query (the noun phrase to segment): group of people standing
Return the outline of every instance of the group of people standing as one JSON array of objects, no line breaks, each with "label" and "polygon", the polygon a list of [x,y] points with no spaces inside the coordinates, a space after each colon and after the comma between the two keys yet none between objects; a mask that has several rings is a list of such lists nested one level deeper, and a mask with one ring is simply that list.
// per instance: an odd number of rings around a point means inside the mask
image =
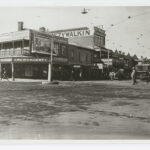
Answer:
[{"label": "group of people standing", "polygon": [[[117,76],[118,80],[125,79],[126,74],[125,73],[123,69],[122,70],[120,69],[119,71],[115,73],[116,72],[112,72],[114,71],[109,72],[109,76],[110,80],[114,80]],[[133,67],[132,70],[131,75],[132,83],[133,85],[137,84],[137,71],[135,67]],[[146,82],[149,83],[150,79],[150,73],[148,69],[146,72]],[[130,77],[130,74],[129,75]]]},{"label": "group of people standing", "polygon": [[116,73],[112,71],[113,72],[109,72],[109,76],[111,80],[114,80],[115,78]]}]

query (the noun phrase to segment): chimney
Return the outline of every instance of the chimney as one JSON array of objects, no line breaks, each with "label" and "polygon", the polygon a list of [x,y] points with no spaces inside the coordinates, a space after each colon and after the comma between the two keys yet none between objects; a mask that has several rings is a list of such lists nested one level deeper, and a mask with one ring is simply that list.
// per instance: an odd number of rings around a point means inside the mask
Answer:
[{"label": "chimney", "polygon": [[18,31],[24,30],[23,29],[23,22],[18,22]]},{"label": "chimney", "polygon": [[46,31],[46,28],[45,27],[41,27],[40,26],[39,31],[44,32]]}]

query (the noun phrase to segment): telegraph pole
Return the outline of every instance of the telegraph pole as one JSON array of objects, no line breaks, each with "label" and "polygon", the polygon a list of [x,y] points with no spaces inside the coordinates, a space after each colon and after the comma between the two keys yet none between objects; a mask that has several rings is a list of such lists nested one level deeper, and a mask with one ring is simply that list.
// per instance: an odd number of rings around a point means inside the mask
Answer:
[{"label": "telegraph pole", "polygon": [[110,57],[109,54],[110,56],[109,50],[108,48],[108,72],[109,70],[109,61]]},{"label": "telegraph pole", "polygon": [[48,67],[48,82],[52,82],[52,69],[53,57],[53,53],[54,45],[53,40],[54,42],[53,37],[53,36],[52,34],[50,41],[51,41],[50,44],[51,42],[50,48],[51,50],[49,60],[50,58],[49,62]]}]

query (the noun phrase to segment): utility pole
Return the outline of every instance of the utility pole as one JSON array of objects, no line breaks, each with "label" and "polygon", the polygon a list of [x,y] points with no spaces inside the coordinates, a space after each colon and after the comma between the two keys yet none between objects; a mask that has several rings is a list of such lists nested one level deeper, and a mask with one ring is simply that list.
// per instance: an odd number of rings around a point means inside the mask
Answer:
[{"label": "utility pole", "polygon": [[108,71],[109,69],[109,58],[110,60],[109,52],[109,48],[108,51]]},{"label": "utility pole", "polygon": [[53,41],[54,43],[53,36],[54,35],[51,35],[50,42],[51,43],[50,48],[51,52],[50,53],[50,59],[49,57],[50,61],[49,59],[48,70],[48,82],[52,82],[52,71],[53,57],[53,53],[54,45]]},{"label": "utility pole", "polygon": [[108,52],[108,65],[109,63],[109,58],[110,60],[109,53],[109,49]]}]

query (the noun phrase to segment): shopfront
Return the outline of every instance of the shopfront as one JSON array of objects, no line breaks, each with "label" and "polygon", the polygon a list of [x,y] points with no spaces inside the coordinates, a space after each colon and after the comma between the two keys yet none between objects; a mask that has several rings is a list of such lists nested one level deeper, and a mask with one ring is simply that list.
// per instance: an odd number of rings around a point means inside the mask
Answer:
[{"label": "shopfront", "polygon": [[[7,73],[7,76],[13,80],[15,80],[15,78],[38,79],[48,79],[48,70],[49,58],[41,58],[23,57],[20,57],[16,58],[1,58],[0,61],[0,66],[1,77],[4,69],[4,67]],[[53,79],[60,80],[64,80],[68,78],[69,78],[69,67],[67,64],[67,59],[65,59],[53,57],[53,62],[52,73]]]},{"label": "shopfront", "polygon": [[0,61],[0,68],[1,76],[2,78],[4,68],[5,68],[7,75],[8,78],[12,78],[12,80],[15,80],[15,78],[22,78],[39,79],[47,79],[48,63],[48,59],[44,58],[36,59],[38,58],[21,58],[17,57],[19,58],[1,58]]}]

